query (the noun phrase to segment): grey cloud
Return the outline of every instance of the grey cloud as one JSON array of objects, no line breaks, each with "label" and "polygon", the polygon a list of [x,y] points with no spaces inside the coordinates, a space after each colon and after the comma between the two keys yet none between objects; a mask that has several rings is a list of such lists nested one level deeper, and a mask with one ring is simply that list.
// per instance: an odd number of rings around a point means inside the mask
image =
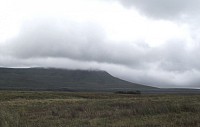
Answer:
[{"label": "grey cloud", "polygon": [[124,6],[129,7],[134,7],[142,13],[146,15],[151,17],[158,18],[163,19],[161,18],[167,19],[171,19],[178,18],[190,15],[198,15],[200,11],[200,1],[198,0],[191,0],[193,1],[185,0],[120,0],[120,1]]},{"label": "grey cloud", "polygon": [[198,52],[200,48],[200,46],[196,46],[189,50],[185,41],[181,40],[171,40],[162,46],[154,48],[149,47],[146,43],[124,42],[119,43],[113,42],[108,42],[107,38],[103,30],[99,25],[94,23],[65,21],[47,20],[37,20],[39,21],[30,22],[23,26],[18,36],[10,40],[4,45],[0,45],[0,66],[21,67],[37,66],[52,67],[79,69],[83,69],[94,68],[106,70],[114,75],[133,82],[162,87],[184,87],[188,86],[195,87],[200,87],[199,83],[200,63]]},{"label": "grey cloud", "polygon": [[69,59],[85,61],[94,61],[104,63],[109,63],[122,64],[134,66],[138,66],[142,65],[141,61],[150,60],[147,58],[145,58],[148,53],[150,49],[148,46],[142,45],[135,43],[129,43],[123,44],[123,42],[119,44],[114,42],[113,43],[107,42],[106,37],[103,33],[104,33],[100,26],[90,23],[76,23],[68,21],[64,22],[51,21],[51,22],[40,21],[39,23],[32,25],[29,23],[25,26],[23,28],[18,37],[13,39],[8,42],[5,48],[5,52],[11,56],[21,58],[33,58],[54,57],[69,58]]},{"label": "grey cloud", "polygon": [[77,69],[96,69],[100,67],[98,63],[94,62],[85,62],[77,60],[73,60],[66,58],[54,58],[50,57],[36,58],[25,58],[27,59],[21,58],[10,57],[6,56],[7,57],[0,56],[0,66],[7,67],[51,67],[60,68]]},{"label": "grey cloud", "polygon": [[160,53],[159,67],[160,68],[167,71],[172,71],[182,73],[187,71],[196,70],[200,71],[200,60],[198,59],[200,56],[198,52],[200,50],[200,46],[198,42],[193,44],[193,47],[189,47],[188,44],[192,44],[192,42],[187,42],[178,40],[174,40],[172,41],[167,43],[158,49]]},{"label": "grey cloud", "polygon": [[167,43],[162,47],[157,50],[159,51],[161,56],[160,61],[159,68],[161,68],[168,71],[182,72],[191,69],[191,67],[189,61],[190,57],[189,53],[190,54],[187,50],[186,42],[179,40],[171,40],[171,41]]}]

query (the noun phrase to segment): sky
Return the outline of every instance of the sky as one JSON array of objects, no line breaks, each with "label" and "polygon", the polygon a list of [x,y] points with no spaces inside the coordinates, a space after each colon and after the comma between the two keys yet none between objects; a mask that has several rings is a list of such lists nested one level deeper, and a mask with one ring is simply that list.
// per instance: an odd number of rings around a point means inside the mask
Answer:
[{"label": "sky", "polygon": [[72,69],[104,70],[117,77],[133,82],[163,88],[168,88],[172,87],[181,88],[200,88],[200,36],[198,36],[200,32],[200,0],[194,0],[191,1],[187,0],[16,0],[0,0],[0,67],[50,67]]}]

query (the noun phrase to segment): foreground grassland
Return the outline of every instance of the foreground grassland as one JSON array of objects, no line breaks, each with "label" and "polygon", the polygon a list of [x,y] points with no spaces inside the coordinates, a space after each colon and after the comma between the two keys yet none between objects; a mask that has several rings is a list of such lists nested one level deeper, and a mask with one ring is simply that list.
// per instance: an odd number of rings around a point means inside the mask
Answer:
[{"label": "foreground grassland", "polygon": [[124,95],[109,93],[72,93],[50,92],[27,92],[5,91],[0,91],[0,127],[107,127],[175,127],[200,127],[200,95]]}]

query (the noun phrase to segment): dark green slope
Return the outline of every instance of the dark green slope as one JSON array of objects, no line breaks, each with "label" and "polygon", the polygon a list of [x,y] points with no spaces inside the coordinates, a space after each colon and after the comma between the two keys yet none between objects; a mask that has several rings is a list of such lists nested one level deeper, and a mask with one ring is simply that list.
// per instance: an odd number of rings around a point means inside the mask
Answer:
[{"label": "dark green slope", "polygon": [[36,89],[70,89],[77,90],[75,89],[96,90],[112,90],[131,89],[135,90],[148,89],[154,89],[154,87],[151,87],[133,83],[128,82],[112,76],[108,73],[104,71],[98,71],[76,70],[68,70],[64,69],[44,68],[0,68],[0,88],[14,88],[21,89],[19,88]]}]

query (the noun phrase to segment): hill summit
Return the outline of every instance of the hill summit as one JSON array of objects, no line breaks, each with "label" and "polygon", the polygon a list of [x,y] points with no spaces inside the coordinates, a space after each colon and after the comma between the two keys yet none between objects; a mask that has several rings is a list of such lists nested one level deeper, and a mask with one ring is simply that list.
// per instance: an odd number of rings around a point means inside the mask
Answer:
[{"label": "hill summit", "polygon": [[67,90],[91,90],[100,91],[127,90],[141,90],[154,89],[154,87],[147,86],[129,82],[115,77],[111,75],[105,71],[95,70],[70,70],[66,69],[44,68],[0,68],[0,88],[3,89],[45,89],[52,90],[56,89]]}]

